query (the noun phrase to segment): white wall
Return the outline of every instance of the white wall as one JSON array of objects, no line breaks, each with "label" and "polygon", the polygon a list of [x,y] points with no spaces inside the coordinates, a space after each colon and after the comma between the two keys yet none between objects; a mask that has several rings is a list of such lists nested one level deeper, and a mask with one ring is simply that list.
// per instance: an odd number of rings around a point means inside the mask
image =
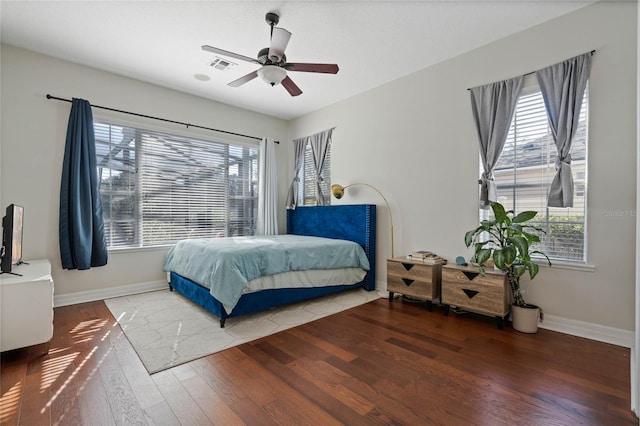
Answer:
[{"label": "white wall", "polygon": [[[463,245],[464,232],[477,226],[478,180],[478,150],[467,88],[531,72],[573,56],[595,49],[591,75],[588,174],[588,262],[596,266],[594,271],[579,271],[559,268],[544,268],[534,282],[524,282],[529,302],[539,304],[547,315],[600,326],[629,331],[634,329],[634,292],[636,165],[636,2],[615,2],[596,4],[499,41],[292,121],[290,137],[294,138],[334,126],[332,153],[332,181],[345,185],[354,182],[366,182],[375,186],[386,196],[393,210],[396,256],[418,249],[433,250],[453,261],[458,254],[469,258],[472,252]],[[386,272],[384,260],[390,251],[388,214],[379,196],[366,187],[352,188],[339,203],[371,202],[379,205],[378,282],[384,287]]]},{"label": "white wall", "polygon": [[[58,213],[61,170],[70,103],[45,99],[47,93],[67,99],[74,97],[87,99],[93,104],[261,137],[267,135],[283,142],[278,146],[279,181],[281,197],[280,205],[285,205],[285,191],[288,186],[288,166],[291,161],[286,137],[288,125],[286,121],[213,102],[208,100],[52,58],[6,45],[1,46],[1,166],[0,205],[3,209],[12,202],[25,207],[25,220],[23,252],[25,259],[48,258],[51,262],[57,300],[83,291],[98,295],[133,284],[166,282],[161,266],[167,249],[110,252],[108,265],[86,271],[69,271],[61,269],[58,241]],[[182,127],[120,114],[111,114],[116,118],[136,123],[142,127],[161,126],[168,130],[185,131]],[[203,130],[201,136],[213,138],[227,136]],[[105,115],[104,110],[94,109],[94,115]],[[284,207],[279,222],[284,230]],[[245,138],[242,142],[258,143]]]}]

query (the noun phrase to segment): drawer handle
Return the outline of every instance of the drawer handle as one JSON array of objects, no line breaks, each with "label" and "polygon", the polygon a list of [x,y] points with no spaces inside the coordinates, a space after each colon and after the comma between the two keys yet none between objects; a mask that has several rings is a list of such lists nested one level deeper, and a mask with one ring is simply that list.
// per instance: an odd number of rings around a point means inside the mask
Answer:
[{"label": "drawer handle", "polygon": [[463,287],[462,291],[466,294],[469,299],[471,299],[479,293],[479,291],[468,289],[464,289]]},{"label": "drawer handle", "polygon": [[414,281],[415,280],[410,279],[402,278],[403,281],[407,287],[411,285]]},{"label": "drawer handle", "polygon": [[479,273],[477,272],[462,271],[464,275],[468,278],[468,280],[472,281],[473,279],[479,275]]},{"label": "drawer handle", "polygon": [[402,264],[407,272],[408,271],[415,265],[408,263],[410,264],[404,263],[402,263]]}]

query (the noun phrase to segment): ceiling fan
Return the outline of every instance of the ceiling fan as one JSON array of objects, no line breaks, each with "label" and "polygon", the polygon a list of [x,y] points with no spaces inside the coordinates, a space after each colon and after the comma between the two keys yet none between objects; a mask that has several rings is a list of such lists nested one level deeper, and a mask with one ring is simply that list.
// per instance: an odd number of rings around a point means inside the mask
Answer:
[{"label": "ceiling fan", "polygon": [[286,60],[285,50],[291,36],[290,32],[283,28],[275,26],[279,23],[279,16],[275,13],[271,12],[266,14],[265,19],[267,23],[271,28],[270,46],[260,50],[256,59],[207,45],[202,46],[203,50],[213,53],[261,65],[259,69],[228,83],[229,86],[238,87],[250,81],[259,76],[266,82],[272,86],[280,84],[288,91],[291,96],[297,96],[303,93],[287,74],[287,71],[293,71],[336,74],[339,69],[337,64],[299,63],[291,63]]}]

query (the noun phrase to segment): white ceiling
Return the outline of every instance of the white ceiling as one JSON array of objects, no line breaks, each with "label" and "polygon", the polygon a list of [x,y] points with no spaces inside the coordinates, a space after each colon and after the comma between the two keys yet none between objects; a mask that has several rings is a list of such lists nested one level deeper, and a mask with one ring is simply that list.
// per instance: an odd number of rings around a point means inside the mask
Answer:
[{"label": "white ceiling", "polygon": [[[295,118],[522,30],[589,4],[594,0],[516,0],[328,1],[1,1],[0,8],[2,42],[85,65],[285,119]],[[291,97],[282,86],[271,87],[257,78],[238,88],[228,87],[228,83],[258,68],[254,63],[242,62],[221,72],[208,65],[216,56],[200,49],[206,44],[254,58],[260,49],[269,45],[269,27],[265,21],[265,14],[271,11],[279,13],[281,26],[293,34],[286,50],[287,60],[291,62],[337,63],[341,69],[337,75],[294,72],[288,74],[304,92],[299,97]],[[82,96],[75,93],[54,93],[63,97]]]}]

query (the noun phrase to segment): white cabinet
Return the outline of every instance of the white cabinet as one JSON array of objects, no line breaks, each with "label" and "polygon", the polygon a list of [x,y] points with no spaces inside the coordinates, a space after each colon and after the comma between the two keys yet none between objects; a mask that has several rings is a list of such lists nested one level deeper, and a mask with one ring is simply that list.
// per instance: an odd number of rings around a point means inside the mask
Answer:
[{"label": "white cabinet", "polygon": [[45,352],[48,352],[49,342],[53,335],[53,296],[54,284],[52,279],[50,262],[46,260],[35,260],[13,267],[11,271],[22,276],[4,273],[0,277],[0,351],[4,351],[38,344],[45,343]]}]

